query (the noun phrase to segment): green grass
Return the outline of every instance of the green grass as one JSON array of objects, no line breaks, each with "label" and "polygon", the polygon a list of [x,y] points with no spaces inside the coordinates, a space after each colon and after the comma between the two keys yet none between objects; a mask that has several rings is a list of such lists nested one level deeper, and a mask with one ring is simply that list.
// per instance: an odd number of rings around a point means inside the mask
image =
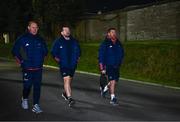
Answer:
[{"label": "green grass", "polygon": [[125,52],[126,54],[124,62],[121,72],[122,72],[122,76],[129,78],[151,82],[159,83],[164,85],[179,86],[180,86],[180,42],[159,42],[159,40],[156,44],[156,42],[142,42],[144,43],[136,42],[138,43],[132,42],[127,42],[125,45]]},{"label": "green grass", "polygon": [[[180,41],[129,41],[124,43],[125,55],[124,61],[121,67],[121,76],[125,78],[127,78],[145,81],[145,82],[149,82],[158,83],[163,85],[180,86]],[[78,70],[86,71],[95,73],[99,73],[97,56],[98,58],[98,48],[100,44],[101,43],[83,43],[79,44],[81,45],[82,54],[80,62],[78,66]]]},{"label": "green grass", "polygon": [[11,54],[11,51],[13,44],[9,43],[11,44],[5,44],[0,41],[1,42],[0,45],[0,57],[4,57],[12,59],[13,58]]},{"label": "green grass", "polygon": [[[125,53],[125,57],[123,63],[121,67],[121,77],[133,79],[137,80],[141,80],[146,82],[150,82],[157,83],[164,85],[176,86],[180,87],[180,41],[129,41],[122,44],[124,45]],[[98,55],[98,48],[100,43],[80,43],[82,54],[78,67],[78,70],[86,71],[95,73],[99,73],[97,57]],[[5,45],[0,44],[0,57],[4,57],[13,58],[10,54],[10,49],[12,46],[12,44]],[[49,54],[47,58],[46,59],[45,64],[49,64],[55,66],[57,66],[56,62],[55,62]],[[51,45],[52,44],[48,44],[48,48],[50,49]]]}]

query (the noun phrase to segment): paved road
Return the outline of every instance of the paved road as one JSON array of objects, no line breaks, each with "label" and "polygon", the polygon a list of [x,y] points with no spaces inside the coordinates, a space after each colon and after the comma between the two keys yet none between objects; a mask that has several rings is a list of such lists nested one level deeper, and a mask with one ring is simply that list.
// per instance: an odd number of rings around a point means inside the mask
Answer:
[{"label": "paved road", "polygon": [[[57,70],[49,69],[45,69],[43,73],[43,79],[41,101],[41,106],[44,111],[41,115],[37,115],[31,112],[31,110],[22,110],[20,105],[21,93],[22,89],[21,72],[19,68],[12,62],[0,60],[0,120],[51,120],[90,120],[88,121],[95,120],[99,121],[110,120],[144,120],[148,121],[153,120],[180,120],[180,90],[177,90],[160,87],[153,86],[140,84],[127,81],[121,81],[118,83],[118,87],[117,91],[120,105],[116,107],[111,106],[109,103],[109,98],[105,99],[100,97],[98,85],[98,77],[94,76],[76,73],[72,86],[73,86],[73,95],[77,102],[74,108],[69,108],[66,103],[61,97],[61,93],[63,86],[62,81]],[[30,100],[30,102],[32,98],[32,94]]]}]

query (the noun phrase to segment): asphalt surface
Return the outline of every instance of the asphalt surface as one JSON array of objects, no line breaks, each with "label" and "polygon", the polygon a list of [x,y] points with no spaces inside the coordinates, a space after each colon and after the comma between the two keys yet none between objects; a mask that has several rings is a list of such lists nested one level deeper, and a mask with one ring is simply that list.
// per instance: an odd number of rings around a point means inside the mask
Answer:
[{"label": "asphalt surface", "polygon": [[[159,121],[176,120],[180,120],[180,90],[171,89],[160,87],[141,84],[131,82],[127,81],[119,81],[117,88],[117,93],[119,104],[119,106],[113,106],[109,104],[109,96],[105,99],[100,96],[99,87],[99,77],[85,74],[76,73],[72,84],[73,96],[76,101],[76,105],[72,108],[68,107],[67,103],[62,99],[61,94],[63,87],[63,83],[58,70],[50,69],[44,69],[43,76],[40,104],[44,112],[38,115],[31,112],[31,109],[27,110],[23,110],[21,107],[22,85],[22,78],[21,69],[13,62],[9,62],[4,60],[0,60],[0,120],[14,120],[18,121],[23,120],[34,120],[38,121],[40,120],[44,121],[49,120],[49,121],[58,120],[67,121],[65,120],[72,121],[70,120],[77,121],[83,120],[92,121],[117,121],[121,120],[128,121],[139,121],[141,120],[146,121],[150,121],[154,120]],[[29,99],[30,103],[30,108],[32,105],[32,93]]]}]

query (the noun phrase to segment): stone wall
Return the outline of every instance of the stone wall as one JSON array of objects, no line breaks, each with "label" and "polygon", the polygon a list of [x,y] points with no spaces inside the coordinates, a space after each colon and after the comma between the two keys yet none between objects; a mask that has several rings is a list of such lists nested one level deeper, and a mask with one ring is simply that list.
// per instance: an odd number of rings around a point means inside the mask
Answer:
[{"label": "stone wall", "polygon": [[179,34],[180,36],[180,31],[178,25],[180,18],[180,1],[178,2],[173,2],[159,5],[155,5],[148,7],[127,12],[127,40],[173,40],[180,39]]},{"label": "stone wall", "polygon": [[122,41],[129,40],[180,40],[180,1],[176,1],[174,2],[168,2],[159,4],[155,4],[146,6],[139,6],[127,8],[123,10],[112,11],[112,12],[99,15],[89,16],[87,16],[83,18],[77,23],[76,28],[75,28],[73,33],[79,40],[86,41],[92,41],[100,40],[104,39],[105,35],[107,29],[111,27],[115,27],[117,30],[120,37]]}]

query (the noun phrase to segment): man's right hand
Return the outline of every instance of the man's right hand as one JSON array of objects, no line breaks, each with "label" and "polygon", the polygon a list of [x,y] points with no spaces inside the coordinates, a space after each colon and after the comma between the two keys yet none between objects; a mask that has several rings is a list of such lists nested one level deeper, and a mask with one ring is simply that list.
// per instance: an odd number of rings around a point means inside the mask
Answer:
[{"label": "man's right hand", "polygon": [[20,67],[23,62],[23,59],[22,61],[17,57],[15,55],[16,65],[17,63]]},{"label": "man's right hand", "polygon": [[106,74],[106,70],[102,70],[101,72],[102,74]]}]

